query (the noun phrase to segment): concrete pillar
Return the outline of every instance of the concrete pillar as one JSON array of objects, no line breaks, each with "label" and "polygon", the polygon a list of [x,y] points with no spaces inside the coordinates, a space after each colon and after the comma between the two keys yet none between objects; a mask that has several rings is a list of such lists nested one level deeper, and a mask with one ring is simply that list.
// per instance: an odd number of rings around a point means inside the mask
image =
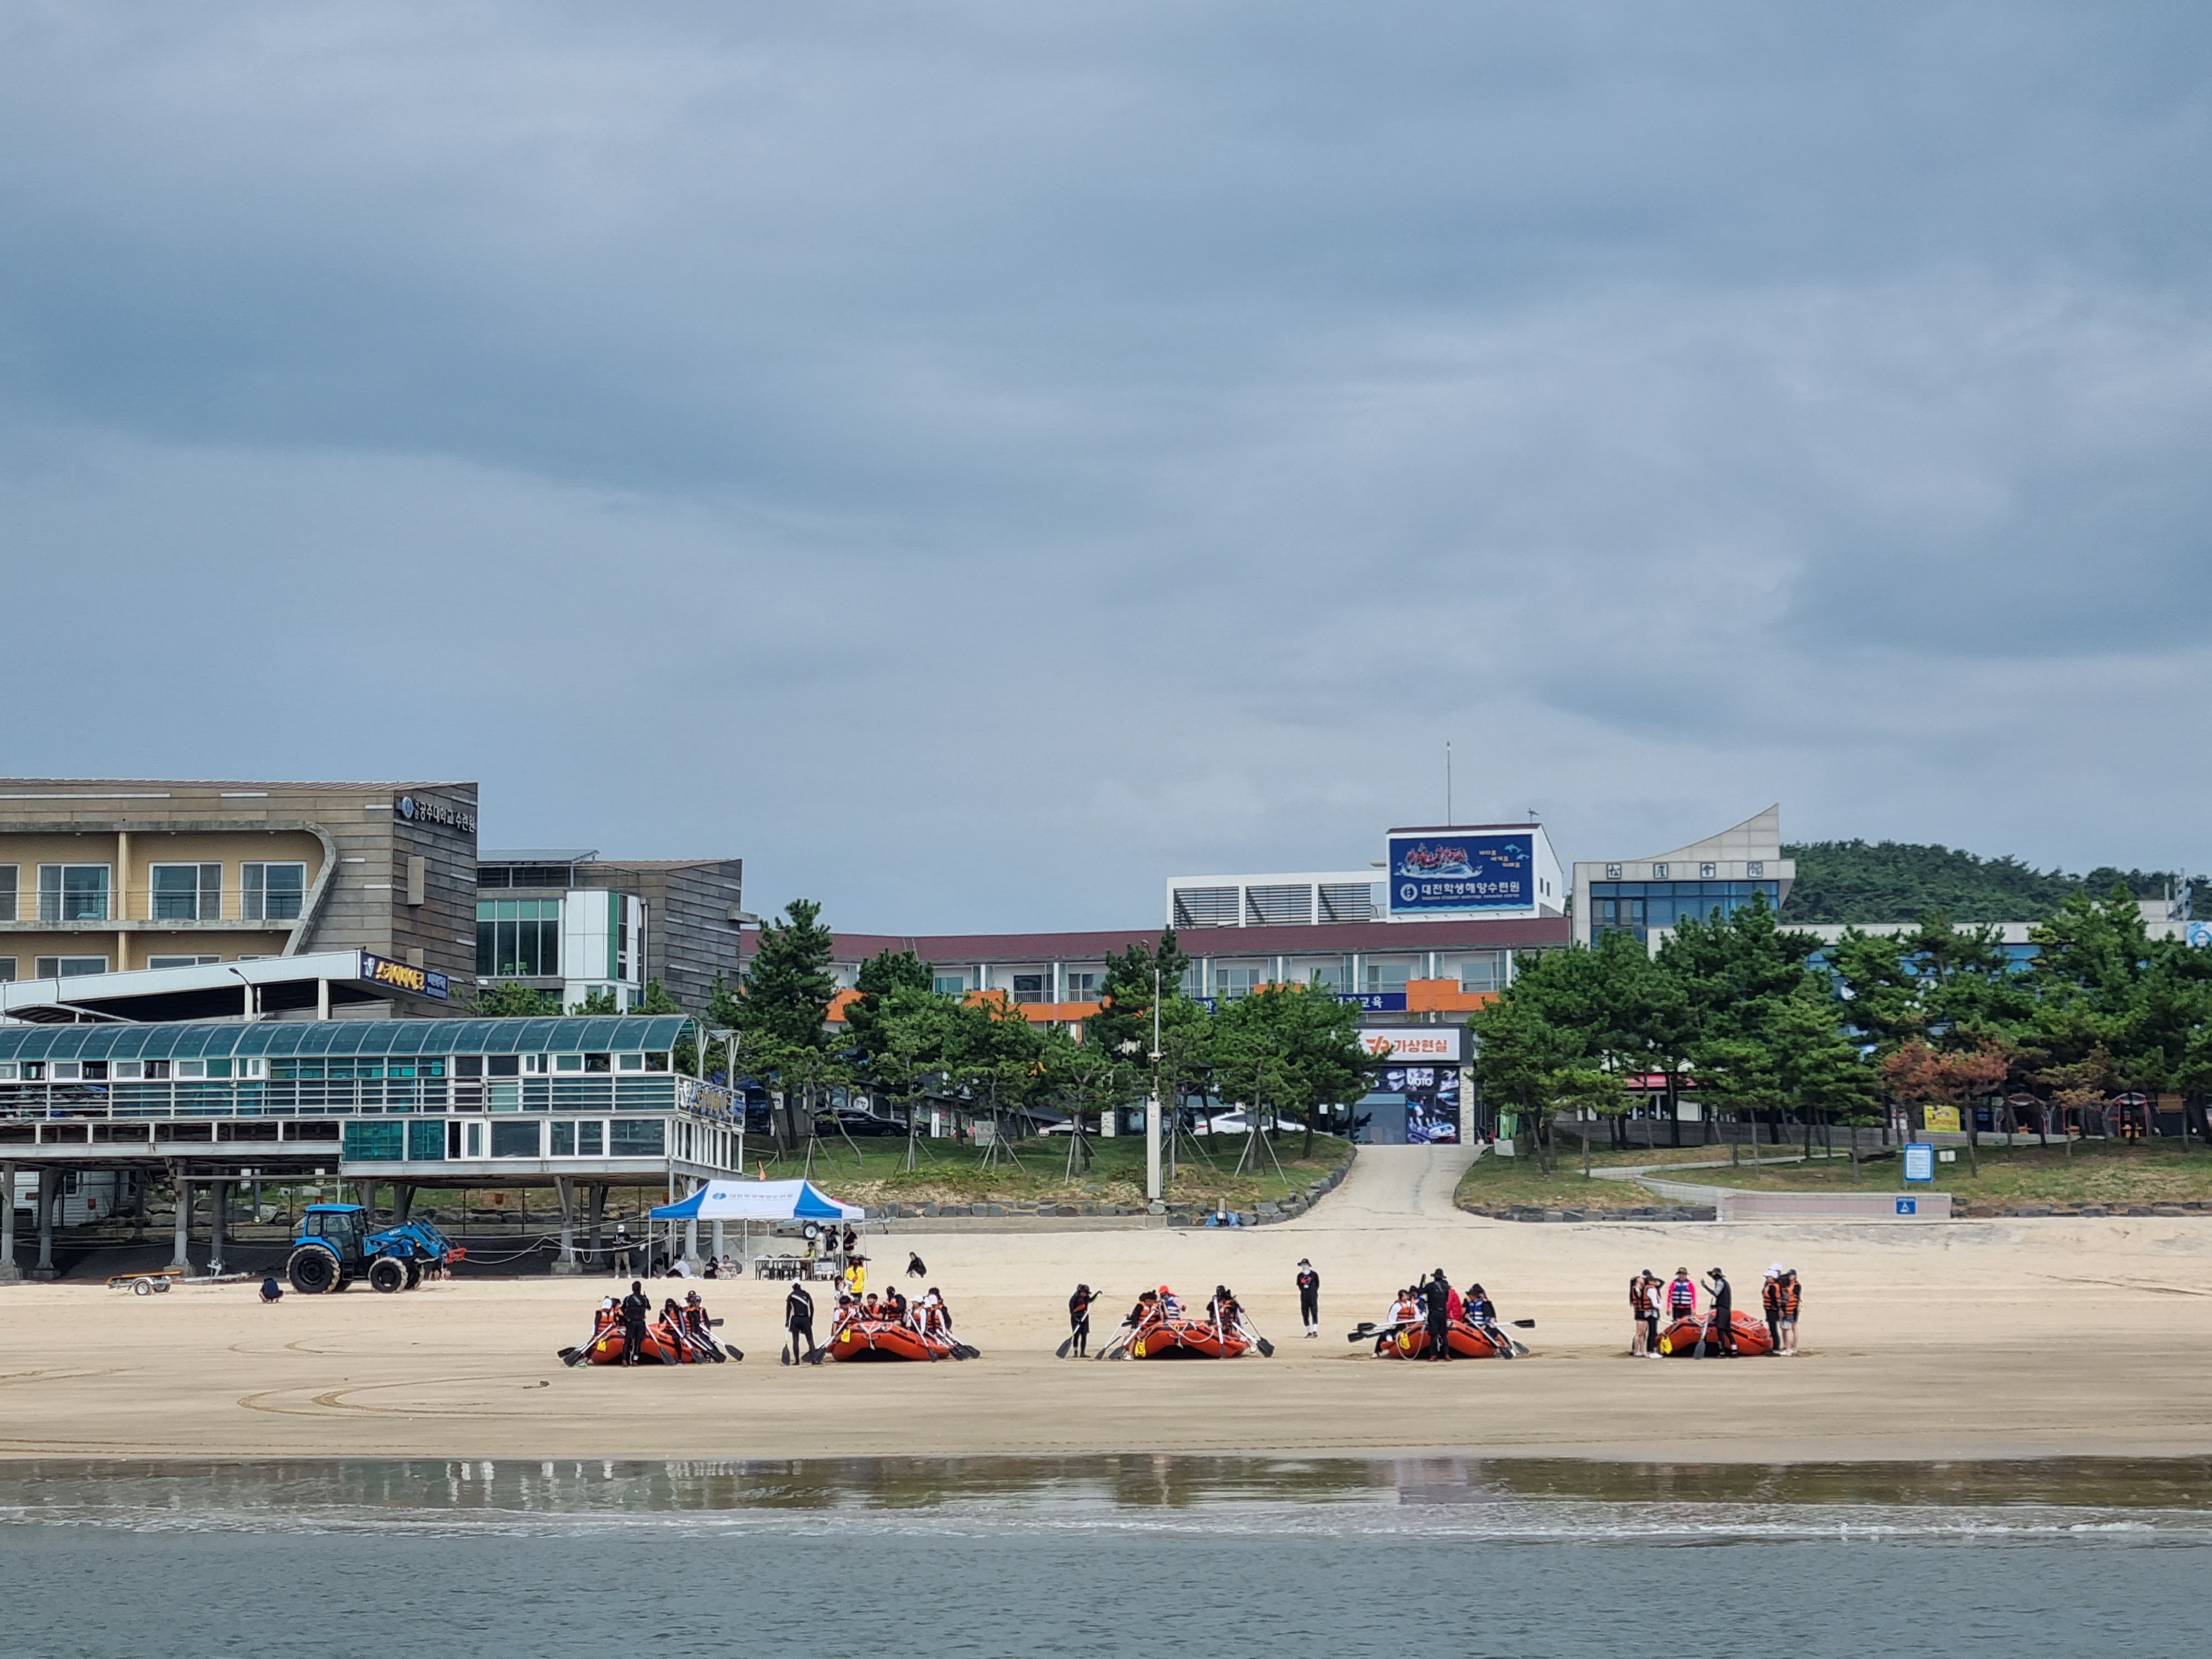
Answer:
[{"label": "concrete pillar", "polygon": [[36,1279],[51,1280],[58,1277],[52,1259],[53,1212],[58,1200],[59,1171],[46,1167],[39,1172],[39,1260],[30,1276]]},{"label": "concrete pillar", "polygon": [[574,1276],[581,1272],[581,1264],[577,1261],[574,1246],[574,1179],[563,1176],[556,1178],[556,1188],[560,1212],[558,1255],[550,1270],[555,1276]]},{"label": "concrete pillar", "polygon": [[190,1266],[188,1252],[192,1194],[190,1182],[179,1170],[173,1179],[175,1205],[173,1264],[182,1268]]},{"label": "concrete pillar", "polygon": [[[698,1224],[696,1218],[686,1219],[684,1230],[684,1255],[686,1261],[696,1267],[699,1260],[698,1243]],[[704,1182],[693,1182],[690,1188],[694,1194],[704,1188]]]},{"label": "concrete pillar", "polygon": [[365,1211],[365,1231],[370,1232],[376,1231],[375,1212],[377,1183],[372,1180],[361,1180],[356,1182],[356,1200]]},{"label": "concrete pillar", "polygon": [[14,1282],[22,1279],[22,1273],[15,1260],[15,1166],[13,1162],[0,1163],[0,1282]]},{"label": "concrete pillar", "polygon": [[416,1188],[416,1182],[394,1182],[394,1224],[404,1222],[410,1218],[412,1200]]},{"label": "concrete pillar", "polygon": [[224,1271],[223,1254],[226,1242],[228,1213],[233,1182],[226,1180],[217,1180],[210,1183],[211,1213],[210,1273],[219,1274]]},{"label": "concrete pillar", "polygon": [[608,1188],[606,1182],[592,1182],[590,1187],[587,1218],[587,1240],[589,1265],[595,1268],[604,1264],[601,1246],[604,1212]]},{"label": "concrete pillar", "polygon": [[143,1241],[147,1220],[148,1171],[141,1167],[131,1172],[133,1191],[133,1242]]},{"label": "concrete pillar", "polygon": [[711,1237],[711,1248],[714,1257],[719,1263],[726,1254],[725,1221],[718,1219],[712,1223]]}]

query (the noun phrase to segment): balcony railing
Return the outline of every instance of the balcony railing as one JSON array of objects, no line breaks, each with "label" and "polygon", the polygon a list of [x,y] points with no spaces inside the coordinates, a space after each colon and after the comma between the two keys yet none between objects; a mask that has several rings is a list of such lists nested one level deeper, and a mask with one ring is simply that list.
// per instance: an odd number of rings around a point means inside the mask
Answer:
[{"label": "balcony railing", "polygon": [[18,893],[11,910],[0,895],[0,921],[38,922],[67,927],[73,924],[112,925],[118,921],[236,922],[289,927],[301,919],[305,895],[289,890],[248,896],[236,891],[193,894],[136,889],[120,892],[76,893]]},{"label": "balcony railing", "polygon": [[27,1120],[125,1121],[142,1119],[378,1115],[459,1112],[681,1111],[714,1121],[740,1121],[742,1113],[727,1089],[673,1075],[630,1077],[596,1074],[501,1079],[433,1078],[311,1080],[182,1079],[143,1082],[0,1082],[0,1122]]}]

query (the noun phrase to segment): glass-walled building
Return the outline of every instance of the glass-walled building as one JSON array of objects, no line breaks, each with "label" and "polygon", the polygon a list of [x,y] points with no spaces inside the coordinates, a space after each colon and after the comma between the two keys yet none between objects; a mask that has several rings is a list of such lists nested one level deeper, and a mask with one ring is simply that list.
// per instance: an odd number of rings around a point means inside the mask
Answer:
[{"label": "glass-walled building", "polygon": [[1795,865],[1782,857],[1778,805],[1709,839],[1673,851],[1639,857],[1575,862],[1574,934],[1577,944],[1591,945],[1607,932],[1627,932],[1647,944],[1685,918],[1708,919],[1717,912],[1725,917],[1762,894],[1770,908],[1778,908],[1794,881]]},{"label": "glass-walled building", "polygon": [[638,1006],[648,980],[657,979],[685,1007],[703,1012],[717,971],[732,984],[739,977],[738,924],[749,918],[742,908],[742,862],[737,860],[613,860],[581,848],[487,851],[478,859],[476,978],[480,984],[514,980],[554,993],[571,1009],[593,994],[611,997],[617,1011]]}]

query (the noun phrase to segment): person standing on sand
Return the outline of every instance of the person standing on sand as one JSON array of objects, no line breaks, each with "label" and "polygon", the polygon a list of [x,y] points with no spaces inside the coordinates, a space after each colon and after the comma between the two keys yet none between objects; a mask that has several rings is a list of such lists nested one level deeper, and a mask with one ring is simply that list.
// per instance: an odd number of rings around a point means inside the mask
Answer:
[{"label": "person standing on sand", "polygon": [[1671,1321],[1677,1322],[1695,1318],[1697,1287],[1686,1267],[1680,1267],[1666,1288],[1666,1308]]},{"label": "person standing on sand", "polygon": [[1736,1354],[1735,1335],[1733,1325],[1732,1289],[1722,1269],[1717,1267],[1710,1271],[1704,1285],[1711,1300],[1710,1322],[1721,1353],[1732,1356]]},{"label": "person standing on sand", "polygon": [[1780,1352],[1787,1357],[1796,1357],[1798,1351],[1797,1326],[1803,1287],[1795,1269],[1784,1269],[1781,1279],[1783,1306],[1778,1327],[1783,1346]]},{"label": "person standing on sand", "polygon": [[1440,1268],[1433,1272],[1425,1288],[1425,1319],[1428,1347],[1427,1358],[1448,1362],[1450,1358],[1449,1337],[1450,1316],[1449,1308],[1452,1289]]},{"label": "person standing on sand", "polygon": [[1655,1359],[1662,1358],[1659,1349],[1659,1336],[1663,1300],[1663,1281],[1650,1269],[1642,1273],[1642,1300],[1644,1357]]},{"label": "person standing on sand", "polygon": [[651,1310],[650,1298],[643,1292],[641,1281],[633,1280],[630,1292],[620,1304],[623,1340],[622,1364],[626,1366],[638,1364],[641,1356],[648,1316]]},{"label": "person standing on sand", "polygon": [[1770,1266],[1764,1275],[1761,1291],[1762,1312],[1769,1331],[1770,1341],[1769,1357],[1779,1357],[1783,1352],[1780,1327],[1784,1295],[1781,1279],[1784,1267],[1778,1262]]},{"label": "person standing on sand", "polygon": [[1320,1279],[1309,1260],[1301,1258],[1296,1279],[1299,1298],[1301,1317],[1306,1338],[1316,1339],[1319,1334],[1318,1296]]},{"label": "person standing on sand", "polygon": [[786,1323],[790,1342],[789,1352],[793,1364],[800,1362],[799,1344],[803,1340],[805,1345],[805,1358],[811,1359],[817,1351],[813,1334],[814,1304],[803,1283],[794,1280],[786,1303]]},{"label": "person standing on sand", "polygon": [[1095,1297],[1087,1284],[1079,1284],[1068,1302],[1071,1334],[1069,1352],[1072,1358],[1086,1358],[1090,1328],[1090,1310]]},{"label": "person standing on sand", "polygon": [[1646,1322],[1650,1308],[1647,1272],[1632,1275],[1628,1286],[1628,1302],[1632,1316],[1631,1357],[1641,1357],[1650,1351],[1650,1328]]}]

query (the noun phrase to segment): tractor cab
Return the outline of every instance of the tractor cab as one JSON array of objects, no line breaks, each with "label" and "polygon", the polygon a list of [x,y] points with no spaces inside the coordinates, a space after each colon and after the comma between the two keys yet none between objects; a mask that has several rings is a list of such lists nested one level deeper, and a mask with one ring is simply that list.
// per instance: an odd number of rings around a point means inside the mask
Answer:
[{"label": "tractor cab", "polygon": [[360,1260],[367,1223],[365,1210],[359,1205],[316,1204],[305,1209],[298,1239],[317,1238],[322,1241],[345,1264]]}]

